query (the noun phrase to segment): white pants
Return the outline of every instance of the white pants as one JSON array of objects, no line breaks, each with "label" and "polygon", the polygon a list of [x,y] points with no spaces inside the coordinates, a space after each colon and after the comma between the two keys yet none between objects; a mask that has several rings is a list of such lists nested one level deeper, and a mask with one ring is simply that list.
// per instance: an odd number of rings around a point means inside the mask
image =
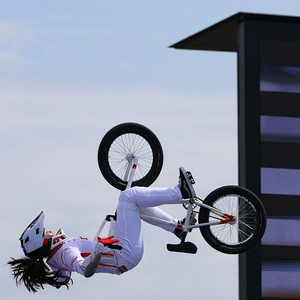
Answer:
[{"label": "white pants", "polygon": [[[182,199],[181,193],[179,187],[177,186],[171,188],[152,188],[136,187],[128,189],[121,193],[117,209],[117,221],[115,224],[113,232],[116,238],[120,240],[120,245],[124,248],[115,252],[119,267],[123,265],[129,270],[136,266],[140,261],[143,255],[143,250],[144,250],[141,226],[141,220],[140,213],[162,219],[172,223],[176,224],[178,220],[172,217],[157,207],[158,205],[180,203]],[[168,225],[162,225],[153,221],[150,224],[158,226],[168,231],[173,232],[175,227]]]}]

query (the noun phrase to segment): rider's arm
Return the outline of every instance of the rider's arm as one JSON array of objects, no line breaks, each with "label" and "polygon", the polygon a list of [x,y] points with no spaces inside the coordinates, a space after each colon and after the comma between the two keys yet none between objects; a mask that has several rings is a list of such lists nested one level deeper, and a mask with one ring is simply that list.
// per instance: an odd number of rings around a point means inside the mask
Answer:
[{"label": "rider's arm", "polygon": [[[66,270],[75,271],[82,275],[86,277],[91,277],[96,271],[99,264],[104,246],[112,244],[120,240],[112,240],[113,236],[103,239],[99,238],[97,243],[95,243],[94,249],[90,253],[90,255],[85,258],[83,258],[78,247],[75,246],[67,247],[63,250],[60,256],[61,261]],[[86,240],[82,239],[82,242]]]},{"label": "rider's arm", "polygon": [[103,239],[98,238],[98,242],[95,245],[95,247],[92,253],[82,261],[79,262],[79,266],[83,272],[83,275],[87,278],[93,276],[96,271],[98,266],[101,259],[102,253],[104,246],[111,245],[116,242],[120,241],[116,239],[112,240],[113,236],[110,236],[109,238]]},{"label": "rider's arm", "polygon": [[96,243],[94,250],[91,254],[82,261],[79,264],[79,266],[83,272],[83,274],[86,278],[91,277],[95,273],[101,259],[102,253],[104,246],[102,243],[98,242],[99,243]]},{"label": "rider's arm", "polygon": [[100,261],[102,252],[103,244],[97,243],[96,244],[93,251],[84,259],[81,254],[79,249],[76,247],[67,247],[61,252],[60,259],[62,264],[58,270],[63,274],[66,271],[75,271],[80,274],[86,277],[92,276],[91,271],[92,266],[95,268],[94,273]]}]

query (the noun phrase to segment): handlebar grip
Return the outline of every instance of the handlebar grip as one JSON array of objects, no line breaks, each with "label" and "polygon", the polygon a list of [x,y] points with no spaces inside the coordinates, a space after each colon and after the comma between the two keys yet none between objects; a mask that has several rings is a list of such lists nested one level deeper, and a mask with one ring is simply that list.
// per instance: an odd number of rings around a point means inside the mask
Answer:
[{"label": "handlebar grip", "polygon": [[122,250],[122,246],[118,245],[108,245],[107,247],[111,249]]}]

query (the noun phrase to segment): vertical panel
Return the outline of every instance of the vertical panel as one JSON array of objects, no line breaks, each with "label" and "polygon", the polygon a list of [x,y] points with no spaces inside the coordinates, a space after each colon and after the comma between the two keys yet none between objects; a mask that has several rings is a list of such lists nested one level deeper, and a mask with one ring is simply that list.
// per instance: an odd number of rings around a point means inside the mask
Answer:
[{"label": "vertical panel", "polygon": [[[265,204],[268,215],[268,226],[262,242],[262,293],[263,299],[300,299],[300,233],[299,229],[300,223],[300,113],[299,109],[300,101],[300,42],[279,40],[261,40],[261,82],[260,86],[261,92],[261,156],[262,160],[261,177],[261,197]],[[281,207],[287,205],[283,212]]]},{"label": "vertical panel", "polygon": [[239,184],[251,190],[260,197],[266,209],[268,217],[268,223],[266,233],[261,244],[247,252],[239,255],[239,300],[282,299],[300,299],[300,245],[299,241],[300,207],[300,26],[300,17],[295,17],[239,13],[202,31],[177,44],[178,48],[189,49],[227,51],[237,51],[238,55],[238,133],[239,155]]},{"label": "vertical panel", "polygon": [[254,20],[246,20],[239,23],[238,46],[239,118],[239,181],[240,185],[247,187],[261,197],[266,209],[268,217],[267,229],[261,245],[250,251],[239,256],[240,292],[240,300],[277,299],[300,299],[300,244],[299,240],[300,208],[300,54],[300,23],[274,21]]},{"label": "vertical panel", "polygon": [[[239,184],[251,190],[259,196],[260,192],[260,96],[260,80],[260,54],[259,21],[255,20],[246,20],[239,25],[238,40],[238,102],[238,132],[239,154]],[[257,246],[245,253],[239,255],[239,290],[240,300],[254,299],[257,300],[261,298],[261,248],[258,244]]]}]

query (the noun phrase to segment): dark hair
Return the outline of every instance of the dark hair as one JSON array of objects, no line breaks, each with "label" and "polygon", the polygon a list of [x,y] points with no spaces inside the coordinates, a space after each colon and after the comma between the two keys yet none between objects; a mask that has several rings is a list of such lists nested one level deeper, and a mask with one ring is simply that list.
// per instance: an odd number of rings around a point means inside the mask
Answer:
[{"label": "dark hair", "polygon": [[[72,279],[67,276],[62,276],[60,271],[54,272],[44,263],[43,259],[35,260],[29,258],[23,257],[25,258],[17,259],[11,258],[12,260],[8,262],[12,270],[12,274],[15,278],[17,287],[23,283],[29,292],[37,292],[40,288],[44,289],[43,285],[47,284],[57,288],[57,289],[64,285],[69,289],[69,285],[73,283]],[[65,281],[59,283],[58,279],[61,279],[65,277]]]}]

